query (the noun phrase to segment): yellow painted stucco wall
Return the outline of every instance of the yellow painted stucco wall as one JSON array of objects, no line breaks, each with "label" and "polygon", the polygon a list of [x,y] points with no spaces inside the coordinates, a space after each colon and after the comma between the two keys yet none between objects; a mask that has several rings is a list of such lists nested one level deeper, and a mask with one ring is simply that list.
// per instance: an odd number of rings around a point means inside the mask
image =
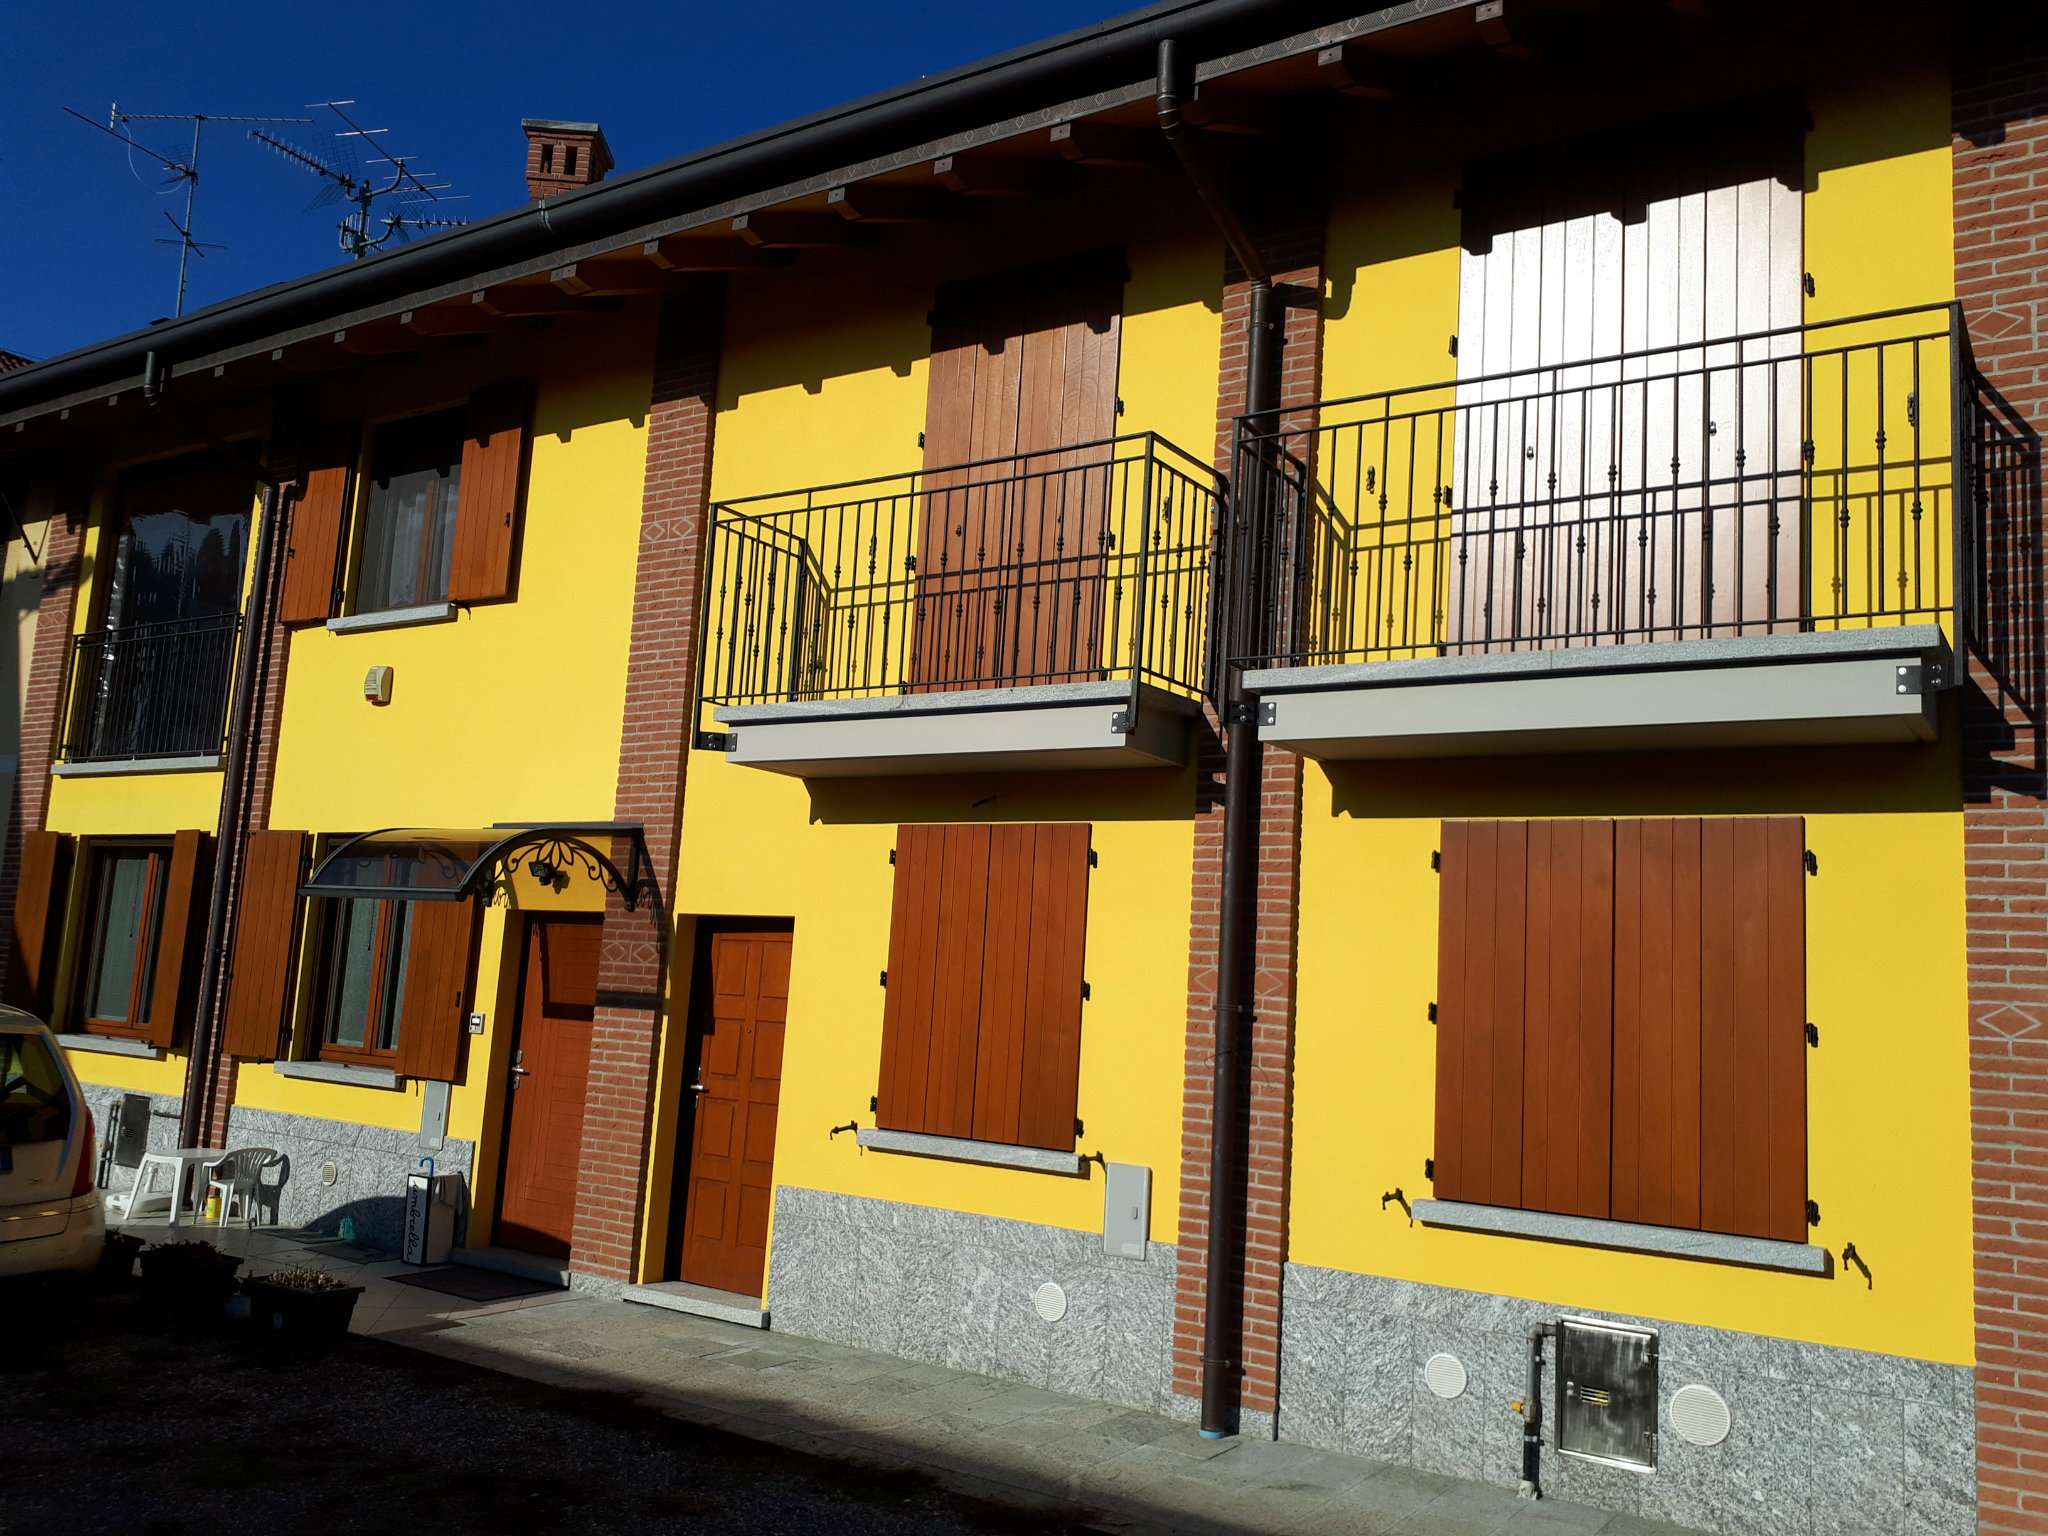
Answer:
[{"label": "yellow painted stucco wall", "polygon": [[[1308,1264],[1958,1363],[1972,1360],[1970,1170],[1960,775],[1952,700],[1936,746],[1769,752],[1724,751],[1306,767],[1290,1256]],[[1874,1271],[1822,1279],[1418,1226],[1378,1200],[1386,1189],[1428,1195],[1421,1164],[1432,1152],[1437,881],[1428,864],[1444,817],[1633,816],[1803,814],[1821,873],[1808,882],[1808,1001],[1823,1044],[1809,1055],[1809,1189],[1825,1217],[1810,1239],[1837,1253],[1852,1240]],[[1884,84],[1814,90],[1805,214],[1811,321],[1949,300],[1953,287],[1946,77],[1920,66]],[[1334,217],[1325,382],[1330,395],[1445,379],[1455,370],[1444,349],[1459,309],[1453,167]],[[1946,433],[1946,354],[1922,403],[1931,436]],[[1875,411],[1852,415],[1852,430],[1869,438]],[[1903,421],[1887,420],[1895,453]]]},{"label": "yellow painted stucco wall", "polygon": [[[586,328],[538,343],[525,362],[538,383],[515,599],[463,608],[449,622],[349,634],[307,627],[292,634],[269,825],[331,835],[398,825],[476,827],[521,820],[604,821],[613,815],[642,500],[653,330],[645,315],[629,312],[603,333]],[[495,1189],[504,1069],[511,1047],[523,928],[514,912],[492,905],[482,922],[472,1008],[485,1014],[485,1030],[467,1041],[464,1076],[451,1093],[448,1135],[478,1142],[469,1241],[487,1243]],[[262,1061],[238,1066],[237,1105],[414,1132],[420,1125],[422,1084],[383,1089],[286,1077]],[[592,911],[602,894],[574,886],[556,898],[521,891],[520,906]],[[392,703],[375,707],[361,696],[364,673],[379,664],[395,668]],[[298,1030],[308,1030],[310,965],[300,965]]]},{"label": "yellow painted stucco wall", "polygon": [[[1091,1231],[1102,1222],[1100,1170],[1070,1177],[866,1151],[830,1126],[874,1121],[867,1102],[877,1088],[893,874],[888,860],[899,822],[1088,821],[1100,866],[1091,871],[1078,1112],[1087,1130],[1077,1149],[1153,1169],[1152,1237],[1176,1238],[1188,918],[1191,892],[1193,783],[1188,770],[903,778],[815,783],[727,764],[720,753],[693,752],[689,765],[679,881],[675,1019],[684,1016],[689,925],[728,917],[794,919],[793,961],[774,1178],[776,1182]],[[916,468],[926,408],[932,275],[896,270],[827,309],[797,305],[776,281],[737,288],[727,326],[713,480],[714,500]],[[1213,451],[1222,258],[1213,240],[1176,234],[1132,240],[1119,354],[1120,433],[1158,432],[1205,464]],[[669,1199],[682,1029],[670,1029],[651,1166],[644,1271],[658,1274]]]}]

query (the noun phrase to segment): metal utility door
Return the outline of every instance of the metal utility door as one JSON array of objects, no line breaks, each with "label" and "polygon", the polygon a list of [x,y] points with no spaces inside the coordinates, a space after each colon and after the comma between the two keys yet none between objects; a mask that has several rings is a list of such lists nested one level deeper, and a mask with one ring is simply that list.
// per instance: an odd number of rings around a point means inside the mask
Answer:
[{"label": "metal utility door", "polygon": [[1094,447],[1115,433],[1122,279],[1120,266],[1095,258],[948,289],[935,306],[930,371],[911,684],[918,689],[1093,679],[1101,652],[1112,468],[1108,451]]},{"label": "metal utility door", "polygon": [[1468,197],[1457,338],[1458,415],[1447,636],[1454,649],[1502,650],[1765,632],[1795,627],[1802,606],[1802,366],[1798,333],[1738,343],[1730,339],[1800,324],[1803,310],[1803,205],[1795,135],[1771,133],[1764,148],[1712,144],[1639,149],[1635,165],[1600,147],[1552,151],[1549,175],[1527,166]]},{"label": "metal utility door", "polygon": [[565,1257],[570,1254],[578,1191],[583,1177],[582,1136],[589,1072],[601,926],[597,918],[533,919],[528,925],[519,1022],[513,1048],[497,1238],[505,1246],[542,1255]]},{"label": "metal utility door", "polygon": [[710,941],[711,982],[708,1002],[700,1013],[696,1077],[686,1090],[696,1095],[681,1262],[682,1280],[752,1297],[762,1295],[773,1184],[773,1162],[791,959],[791,935],[786,932],[718,933]]}]

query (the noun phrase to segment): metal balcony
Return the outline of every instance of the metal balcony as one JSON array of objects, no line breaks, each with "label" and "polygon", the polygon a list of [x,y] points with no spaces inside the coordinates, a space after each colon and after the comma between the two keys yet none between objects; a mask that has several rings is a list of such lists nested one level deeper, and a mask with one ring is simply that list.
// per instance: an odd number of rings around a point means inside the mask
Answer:
[{"label": "metal balcony", "polygon": [[1387,757],[1654,746],[1926,740],[1937,732],[1936,693],[1956,680],[1951,648],[1965,632],[2017,669],[2039,669],[2040,596],[2007,590],[2033,532],[2035,446],[2016,418],[1998,408],[1970,366],[1958,308],[1944,304],[1358,396],[1239,426],[1231,546],[1231,652],[1263,706],[1262,738],[1319,757]]},{"label": "metal balcony", "polygon": [[178,759],[217,757],[223,750],[233,659],[242,621],[236,615],[146,624],[75,636],[72,645],[69,692],[59,755],[66,764],[163,763]]},{"label": "metal balcony", "polygon": [[731,761],[811,777],[996,769],[1159,766],[1185,761],[1188,728],[1208,681],[1211,570],[1221,486],[1211,468],[1155,435],[1141,435],[722,503],[712,509],[705,587],[699,701],[713,707]]}]

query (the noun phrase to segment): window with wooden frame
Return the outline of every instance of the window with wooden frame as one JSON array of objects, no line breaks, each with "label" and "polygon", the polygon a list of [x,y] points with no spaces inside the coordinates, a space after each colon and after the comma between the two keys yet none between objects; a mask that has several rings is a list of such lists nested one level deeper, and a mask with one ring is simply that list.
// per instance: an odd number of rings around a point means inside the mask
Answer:
[{"label": "window with wooden frame", "polygon": [[320,1059],[389,1066],[398,1052],[409,950],[411,903],[367,898],[314,902],[319,958],[314,1006],[314,1043]]},{"label": "window with wooden frame", "polygon": [[388,423],[375,430],[370,451],[369,485],[364,498],[354,605],[357,612],[372,613],[447,601],[453,560],[455,524],[461,490],[463,417],[457,410]]},{"label": "window with wooden frame", "polygon": [[89,857],[85,956],[80,979],[80,1017],[87,1032],[138,1038],[148,1032],[158,947],[167,895],[170,847],[166,842],[93,847]]},{"label": "window with wooden frame", "polygon": [[1075,1143],[1091,827],[1085,824],[901,826],[897,840],[877,1119],[880,1128],[1070,1152]]},{"label": "window with wooden frame", "polygon": [[1806,1240],[1805,832],[1800,817],[1447,822],[1442,825],[1434,1190],[1440,1199],[1792,1241]]}]

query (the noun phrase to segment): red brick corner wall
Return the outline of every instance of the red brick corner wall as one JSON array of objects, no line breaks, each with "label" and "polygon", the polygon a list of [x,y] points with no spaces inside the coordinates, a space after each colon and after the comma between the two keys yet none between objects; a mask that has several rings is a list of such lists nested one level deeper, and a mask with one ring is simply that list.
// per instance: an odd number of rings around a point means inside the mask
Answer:
[{"label": "red brick corner wall", "polygon": [[[1979,1529],[1988,1533],[2048,1533],[2048,779],[2043,779],[2039,602],[2044,533],[2038,453],[2031,473],[1997,487],[2003,535],[1992,561],[2004,582],[2023,575],[2028,613],[2017,626],[2006,623],[1988,648],[1996,666],[1973,654],[1963,692],[1975,1248]],[[1960,25],[1953,105],[1956,275],[1978,369],[2024,430],[2048,431],[2048,112],[2048,39],[1985,23]]]},{"label": "red brick corner wall", "polygon": [[571,1263],[575,1272],[609,1281],[636,1280],[665,1006],[664,998],[686,762],[694,725],[697,601],[712,452],[723,310],[723,290],[708,283],[664,299],[657,340],[615,811],[617,821],[642,824],[663,909],[627,911],[616,895],[609,900],[604,921]]},{"label": "red brick corner wall", "polygon": [[[1241,1262],[1233,1295],[1239,1362],[1235,1392],[1241,1412],[1272,1417],[1278,1406],[1282,1271],[1286,1259],[1302,778],[1301,760],[1289,753],[1267,750],[1262,767],[1260,855],[1253,974],[1255,1016],[1250,1039],[1244,1202],[1228,1216]],[[1178,1260],[1173,1328],[1172,1383],[1176,1396],[1201,1397],[1206,1265],[1209,1246],[1214,1051],[1223,861],[1223,751],[1212,714],[1199,731],[1184,1074]],[[1307,407],[1320,395],[1324,226],[1320,215],[1291,226],[1269,225],[1260,243],[1274,271],[1280,322],[1280,402],[1285,407]],[[1248,379],[1251,286],[1233,264],[1225,280],[1215,456],[1219,472],[1231,472],[1236,417],[1244,411]]]}]

